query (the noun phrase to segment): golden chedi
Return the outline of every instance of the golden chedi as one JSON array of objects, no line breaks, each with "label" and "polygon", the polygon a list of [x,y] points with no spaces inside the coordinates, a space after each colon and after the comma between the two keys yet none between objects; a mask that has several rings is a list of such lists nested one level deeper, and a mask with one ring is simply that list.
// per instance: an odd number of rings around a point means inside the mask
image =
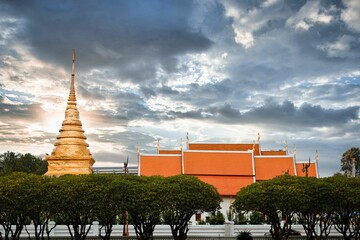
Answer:
[{"label": "golden chedi", "polygon": [[53,176],[58,176],[66,174],[92,174],[92,166],[95,162],[88,148],[89,145],[85,141],[86,139],[79,116],[79,112],[77,108],[74,83],[75,77],[75,52],[73,49],[72,60],[72,70],[70,91],[65,114],[65,119],[62,123],[62,127],[59,131],[60,133],[57,138],[53,152],[45,158],[48,163],[48,172],[44,175]]}]

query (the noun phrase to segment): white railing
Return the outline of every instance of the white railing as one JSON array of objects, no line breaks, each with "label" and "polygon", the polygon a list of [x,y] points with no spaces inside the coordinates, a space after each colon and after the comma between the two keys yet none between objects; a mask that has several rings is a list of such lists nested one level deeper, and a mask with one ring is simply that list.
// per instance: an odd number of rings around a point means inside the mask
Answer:
[{"label": "white railing", "polygon": [[[264,237],[265,233],[269,232],[270,228],[270,225],[235,225],[231,222],[228,222],[223,225],[189,225],[189,230],[188,235],[190,239],[194,239],[195,237],[204,238],[202,237],[215,238],[229,238],[234,237],[240,232],[245,231],[249,231],[253,236],[257,238]],[[70,237],[67,226],[65,225],[57,225],[50,234],[51,237],[58,238],[66,238]],[[167,225],[158,225],[155,227],[154,236],[157,237],[171,237],[171,228]],[[98,237],[101,232],[98,222],[94,222],[88,234],[88,237]],[[114,225],[111,237],[119,237],[123,236],[123,225]],[[302,236],[306,236],[306,233],[301,225],[293,225],[292,228],[293,229],[300,231]],[[26,228],[32,238],[34,235],[34,225],[26,225]],[[341,236],[333,227],[329,236],[336,237]],[[129,225],[129,236],[136,236],[135,231],[132,225]],[[27,238],[28,234],[24,228],[21,233],[21,238]],[[0,225],[0,232],[4,237],[4,230]]]}]

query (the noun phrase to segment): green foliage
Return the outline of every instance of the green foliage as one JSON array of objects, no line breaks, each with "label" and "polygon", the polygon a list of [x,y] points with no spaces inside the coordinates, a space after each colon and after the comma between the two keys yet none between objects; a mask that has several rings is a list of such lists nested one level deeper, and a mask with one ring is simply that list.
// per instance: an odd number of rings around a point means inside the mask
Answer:
[{"label": "green foliage", "polygon": [[264,214],[261,213],[256,211],[252,211],[250,215],[250,219],[249,223],[252,224],[256,225],[257,224],[263,224],[265,222],[265,218]]},{"label": "green foliage", "polygon": [[[89,228],[96,219],[102,227],[101,235],[102,239],[109,239],[114,222],[118,221],[122,214],[127,210],[129,214],[129,219],[138,231],[138,239],[151,239],[155,226],[164,222],[170,225],[175,239],[186,239],[188,228],[187,224],[190,219],[197,211],[204,212],[213,212],[214,223],[223,223],[224,217],[218,210],[221,198],[214,187],[201,181],[194,177],[184,176],[176,176],[167,178],[159,177],[149,177],[106,175],[68,175],[57,178],[53,178],[24,173],[14,173],[0,177],[0,223],[4,230],[4,234],[7,238],[18,239],[23,228],[30,220],[38,227],[35,239],[46,239],[49,233],[48,222],[50,218],[68,225],[74,239],[85,239]],[[261,216],[258,212],[266,215],[272,226],[273,238],[278,239],[286,238],[293,223],[293,217],[295,213],[299,216],[309,239],[325,239],[333,223],[335,229],[342,234],[344,239],[359,239],[360,227],[360,178],[349,178],[342,176],[319,179],[306,177],[281,176],[265,182],[259,182],[244,188],[238,193],[232,207],[236,210],[237,217],[233,216],[239,224],[244,216],[244,211],[253,211],[250,219],[252,223],[260,222]],[[314,230],[315,225],[319,226],[320,231],[317,236]],[[279,225],[283,215],[286,220],[284,225]]]},{"label": "green foliage", "polygon": [[243,225],[248,223],[248,220],[244,212],[239,212],[236,216],[234,220],[235,225],[236,224],[240,224]]},{"label": "green foliage", "polygon": [[128,211],[132,221],[137,237],[142,240],[149,239],[153,239],[153,232],[156,225],[161,223],[161,213],[165,205],[164,182],[164,178],[157,176],[149,177],[139,176],[141,177],[128,175],[126,177],[126,181],[130,181],[131,187],[128,192],[126,200],[127,201],[126,208]]},{"label": "green foliage", "polygon": [[250,231],[243,231],[239,232],[236,238],[236,240],[251,240],[253,239],[251,235]]},{"label": "green foliage", "polygon": [[225,223],[225,219],[223,214],[219,211],[214,212],[210,213],[209,212],[209,216],[206,221],[211,225],[223,225]]},{"label": "green foliage", "polygon": [[[25,224],[27,224],[30,218],[36,225],[42,224],[46,210],[48,206],[46,196],[47,191],[45,179],[41,176],[19,172],[0,177],[0,223],[3,227],[5,231],[5,238],[11,236],[12,239],[18,239]],[[36,239],[39,239],[39,232],[35,231]],[[15,224],[15,229],[10,227]]]},{"label": "green foliage", "polygon": [[85,239],[96,216],[93,210],[99,202],[97,201],[96,185],[91,181],[92,175],[65,175],[56,179],[57,187],[55,190],[56,198],[54,202],[58,208],[57,213],[57,218],[62,221],[63,224],[67,225],[72,239],[79,240]]},{"label": "green foliage", "polygon": [[352,170],[352,164],[353,158],[355,161],[355,175],[358,176],[360,175],[360,151],[359,147],[353,147],[344,152],[341,159],[341,170],[345,172],[346,175],[350,175],[350,173]]},{"label": "green foliage", "polygon": [[[293,217],[301,203],[300,199],[305,195],[304,191],[299,187],[298,178],[290,176],[280,176],[268,181],[258,182],[248,186],[239,191],[233,204],[234,208],[239,212],[243,210],[256,211],[260,212],[266,215],[270,221],[273,229],[273,237],[276,239],[281,239],[288,236],[288,232],[287,229],[291,228],[292,221]],[[284,215],[286,220],[282,226],[281,224],[281,219],[279,215],[279,211]]]},{"label": "green foliage", "polygon": [[57,210],[55,205],[53,203],[55,200],[53,179],[47,177],[35,175],[28,175],[29,184],[31,184],[31,201],[27,213],[28,218],[31,220],[35,228],[35,239],[49,239],[50,232],[52,231],[55,226],[50,229],[48,225],[50,220],[55,214]]},{"label": "green foliage", "polygon": [[333,178],[334,177],[344,176],[344,174],[339,172],[337,172],[333,174]]},{"label": "green foliage", "polygon": [[128,189],[132,188],[128,181],[125,181],[125,176],[118,176],[110,174],[97,174],[91,176],[89,180],[93,184],[94,188],[92,189],[96,197],[93,211],[96,219],[101,226],[100,233],[100,238],[109,240],[112,232],[113,225],[117,223],[117,221],[123,221],[124,216],[123,216],[126,210],[126,200],[128,193]]},{"label": "green foliage", "polygon": [[[110,240],[113,224],[122,219],[125,212],[129,213],[129,221],[134,225],[138,239],[151,239],[155,226],[162,223],[162,220],[171,226],[173,234],[177,233],[177,239],[186,239],[188,220],[198,211],[204,212],[218,210],[221,199],[218,193],[214,187],[201,181],[194,177],[186,176],[177,176],[168,178],[158,177],[150,177],[107,175],[66,175],[56,178],[23,173],[15,173],[8,175],[0,176],[0,223],[5,230],[5,235],[17,240],[24,226],[30,219],[37,227],[35,239],[48,238],[50,231],[48,224],[51,217],[58,224],[66,224],[72,239],[81,240],[85,239],[92,224],[95,220],[99,221],[101,228],[100,238]],[[16,230],[10,227],[15,224]]]},{"label": "green foliage", "polygon": [[[321,179],[305,177],[301,177],[281,176],[265,182],[259,182],[242,189],[237,195],[233,206],[240,215],[244,210],[257,211],[266,214],[272,225],[272,238],[279,239],[287,238],[294,220],[292,216],[296,213],[307,234],[307,239],[327,239],[332,226],[343,236],[343,239],[358,239],[360,231],[360,216],[359,212],[360,200],[360,178],[348,178],[344,176],[339,176]],[[281,216],[285,216],[285,222],[282,228],[280,224]],[[314,227],[318,225],[320,231],[316,232]]]},{"label": "green foliage", "polygon": [[200,221],[197,221],[197,225],[206,225],[206,221],[202,220],[198,220]]},{"label": "green foliage", "polygon": [[360,218],[359,214],[360,198],[359,200],[360,192],[360,178],[333,177],[322,180],[331,185],[333,197],[329,199],[329,206],[328,211],[332,211],[332,221],[336,230],[343,235],[343,239],[358,239],[360,230]]},{"label": "green foliage", "polygon": [[10,174],[14,172],[20,172],[33,173],[38,175],[42,175],[47,172],[47,162],[38,157],[35,156],[28,153],[25,154],[10,152],[9,151],[2,154],[0,154],[0,176],[2,175],[6,175]]},{"label": "green foliage", "polygon": [[220,206],[221,198],[214,186],[200,181],[197,177],[182,175],[179,175],[167,178],[165,182],[166,184],[164,196],[164,208],[162,212],[162,216],[166,224],[170,225],[174,239],[186,239],[188,230],[188,222],[193,215],[198,212],[209,212],[217,210]]}]

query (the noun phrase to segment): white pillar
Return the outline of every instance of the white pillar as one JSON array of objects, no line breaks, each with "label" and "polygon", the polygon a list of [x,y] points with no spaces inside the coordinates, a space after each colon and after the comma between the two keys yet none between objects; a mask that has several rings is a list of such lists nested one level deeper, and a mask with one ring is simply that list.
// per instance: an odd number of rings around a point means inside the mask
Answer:
[{"label": "white pillar", "polygon": [[93,231],[93,235],[91,235],[95,237],[99,236],[99,222],[98,221],[94,221],[92,226],[93,230],[92,233]]},{"label": "white pillar", "polygon": [[224,226],[225,230],[224,228],[225,232],[225,237],[230,237],[234,236],[234,222],[232,221],[226,221]]}]

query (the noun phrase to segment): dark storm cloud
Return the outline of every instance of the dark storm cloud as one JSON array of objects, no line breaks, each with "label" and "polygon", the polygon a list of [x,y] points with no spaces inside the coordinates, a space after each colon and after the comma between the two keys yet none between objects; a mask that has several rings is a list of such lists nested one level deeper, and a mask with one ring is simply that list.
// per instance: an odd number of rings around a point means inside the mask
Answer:
[{"label": "dark storm cloud", "polygon": [[82,98],[92,100],[92,99],[101,100],[105,100],[105,97],[101,90],[102,89],[96,88],[92,88],[90,89],[85,86],[88,85],[83,83],[82,85],[77,86],[77,90],[76,90],[79,95],[81,95]]},{"label": "dark storm cloud", "polygon": [[38,121],[45,112],[44,112],[40,104],[24,104],[16,105],[4,103],[2,102],[3,98],[4,97],[0,96],[0,115],[2,119],[6,119],[7,121],[22,120],[29,120],[33,119]]},{"label": "dark storm cloud", "polygon": [[336,102],[337,104],[342,103],[347,103],[350,98],[352,102],[358,102],[360,101],[360,97],[358,93],[360,92],[360,85],[358,84],[349,83],[345,84],[325,84],[315,88],[312,88],[310,93],[310,97],[314,99],[326,101],[331,102]]},{"label": "dark storm cloud", "polygon": [[123,146],[124,146],[128,149],[136,150],[135,149],[137,143],[141,146],[147,145],[149,142],[153,142],[157,140],[154,137],[141,133],[133,131],[127,131],[115,132],[111,129],[112,130],[102,130],[100,134],[88,134],[89,139],[93,140],[91,141],[102,142],[116,143]]},{"label": "dark storm cloud", "polygon": [[115,116],[115,118],[123,121],[129,121],[137,119],[150,119],[154,120],[157,119],[157,114],[150,110],[145,103],[144,103],[142,98],[138,95],[131,93],[126,92],[122,92],[122,93],[117,94],[114,99],[118,103],[117,108],[117,112]]},{"label": "dark storm cloud", "polygon": [[146,99],[148,99],[154,96],[168,96],[174,99],[178,99],[176,98],[182,94],[178,91],[167,86],[155,87],[154,87],[150,85],[142,85],[140,88],[140,92],[143,94]]},{"label": "dark storm cloud", "polygon": [[253,109],[243,115],[246,122],[253,122],[283,126],[284,125],[294,126],[312,127],[333,126],[345,124],[350,121],[359,119],[359,106],[355,107],[350,107],[342,109],[325,109],[318,105],[313,105],[306,103],[303,104],[299,107],[294,106],[293,102],[286,101],[280,104],[268,99],[268,101],[261,107]]},{"label": "dark storm cloud", "polygon": [[172,120],[179,118],[184,119],[190,119],[188,120],[195,119],[203,119],[207,117],[205,116],[203,116],[203,112],[200,108],[199,110],[193,111],[181,112],[171,111],[167,113],[167,119]]},{"label": "dark storm cloud", "polygon": [[[216,83],[210,83],[200,86],[197,84],[191,84],[191,91],[187,92],[183,94],[183,100],[191,102],[196,106],[209,106],[210,104],[227,102],[229,99],[234,100],[233,92],[235,89],[232,81],[225,79],[226,80]],[[242,97],[244,94],[240,94],[235,97]]]},{"label": "dark storm cloud", "polygon": [[156,87],[150,86],[142,86],[141,91],[147,99],[153,96],[163,96],[168,97],[175,101],[178,101],[190,104],[197,108],[202,108],[208,105],[226,101],[230,99],[233,101],[244,101],[240,99],[244,99],[249,95],[245,92],[237,93],[236,95],[239,99],[233,99],[234,95],[233,93],[236,89],[232,88],[233,84],[228,78],[222,81],[215,83],[209,83],[202,85],[195,83],[189,84],[186,91],[180,91],[175,88],[171,88],[167,86]]},{"label": "dark storm cloud", "polygon": [[15,144],[20,143],[26,143],[30,144],[39,143],[43,143],[45,139],[49,139],[53,138],[53,135],[42,130],[37,130],[33,129],[30,134],[28,128],[31,123],[41,122],[42,118],[45,113],[39,104],[20,104],[16,105],[12,104],[4,103],[4,97],[0,95],[0,117],[1,115],[0,124],[0,142],[10,143],[10,142]]},{"label": "dark storm cloud", "polygon": [[101,151],[93,153],[94,159],[97,160],[95,161],[100,163],[105,162],[110,162],[122,164],[125,160],[126,161],[127,156],[126,152],[122,151],[119,148],[117,152],[103,151]]},{"label": "dark storm cloud", "polygon": [[153,1],[149,2],[137,1],[108,1],[104,2],[92,1],[63,1],[59,2],[37,1],[6,1],[12,15],[26,19],[26,27],[22,33],[27,43],[31,45],[32,52],[45,61],[56,62],[67,68],[71,49],[76,47],[81,64],[78,68],[84,71],[93,68],[107,67],[118,71],[122,78],[134,81],[141,81],[154,76],[155,66],[163,63],[163,69],[173,72],[177,65],[176,55],[181,54],[206,50],[211,46],[212,42],[197,29],[192,29],[187,19],[192,10],[192,2],[188,1],[184,2]]},{"label": "dark storm cloud", "polygon": [[118,113],[116,117],[117,119],[122,120],[129,121],[139,119],[147,119],[156,120],[157,116],[155,115],[153,111],[149,110],[146,106],[138,102],[127,102],[121,104],[118,109]]},{"label": "dark storm cloud", "polygon": [[[301,12],[306,5],[314,4],[318,1],[281,1],[268,7],[263,7],[264,1],[238,1],[240,2],[230,1],[234,7],[241,10],[242,16],[251,24],[248,29],[244,26],[245,30],[251,32],[254,38],[254,46],[245,49],[234,43],[227,45],[229,53],[237,51],[227,68],[228,73],[232,81],[244,89],[251,91],[276,91],[284,84],[294,83],[328,75],[329,73],[338,75],[358,69],[357,63],[360,59],[360,55],[355,53],[360,51],[359,33],[352,30],[341,19],[341,11],[345,8],[340,1],[320,1],[317,9],[310,9],[315,14],[322,14],[332,20],[320,22],[320,17],[313,19]],[[296,28],[296,23],[301,20],[310,27],[306,29]],[[232,25],[242,29],[235,20]],[[250,15],[255,8],[258,14]]]},{"label": "dark storm cloud", "polygon": [[[272,8],[276,8],[280,7],[291,11],[294,12],[298,11],[306,2],[306,0],[300,0],[296,1],[286,0],[285,2],[284,0],[282,5],[278,5],[272,6]],[[260,8],[264,3],[264,1],[262,0],[255,0],[257,1],[250,0],[247,0],[243,1],[239,1],[235,2],[239,5],[239,7],[246,9],[248,11],[252,10],[255,8]]]},{"label": "dark storm cloud", "polygon": [[176,97],[178,95],[180,95],[180,92],[171,88],[167,86],[163,86],[159,89],[158,94]]},{"label": "dark storm cloud", "polygon": [[169,116],[176,118],[180,118],[199,119],[215,121],[221,123],[239,124],[243,123],[246,124],[271,125],[273,128],[280,129],[285,126],[290,127],[299,127],[306,128],[336,126],[344,126],[352,120],[359,120],[359,106],[340,109],[326,109],[318,105],[313,105],[306,103],[302,104],[300,107],[296,107],[291,101],[285,101],[281,103],[278,103],[269,98],[264,105],[254,108],[249,111],[242,113],[237,109],[233,108],[229,103],[218,107],[211,107],[195,111],[185,112],[169,112]]},{"label": "dark storm cloud", "polygon": [[[103,123],[105,122],[111,125],[115,124],[119,125],[126,124],[133,120],[142,120],[159,121],[164,113],[151,110],[146,104],[143,98],[139,95],[132,93],[123,91],[119,91],[111,94],[107,93],[103,95],[100,93],[95,94],[100,96],[98,98],[107,98],[111,99],[114,103],[115,109],[102,109],[92,110],[90,114],[94,121],[99,123]],[[98,102],[93,100],[89,99],[87,103],[89,106],[98,104]]]},{"label": "dark storm cloud", "polygon": [[[107,151],[101,151],[93,153],[96,162],[113,162],[122,164],[129,156],[129,163],[133,164],[137,164],[138,159],[136,150],[137,146],[140,147],[145,147],[152,143],[155,146],[156,139],[152,136],[137,132],[133,131],[116,132],[115,134],[113,131],[108,132],[105,131],[101,134],[88,134],[88,138],[89,140],[101,143],[113,143],[116,149],[110,149]],[[142,153],[148,153],[147,150],[142,149]],[[90,150],[92,147],[90,144]]]},{"label": "dark storm cloud", "polygon": [[143,84],[140,88],[141,93],[147,98],[149,98],[156,95],[157,93],[156,94],[156,89],[154,89],[154,88],[150,86],[145,86]]}]

